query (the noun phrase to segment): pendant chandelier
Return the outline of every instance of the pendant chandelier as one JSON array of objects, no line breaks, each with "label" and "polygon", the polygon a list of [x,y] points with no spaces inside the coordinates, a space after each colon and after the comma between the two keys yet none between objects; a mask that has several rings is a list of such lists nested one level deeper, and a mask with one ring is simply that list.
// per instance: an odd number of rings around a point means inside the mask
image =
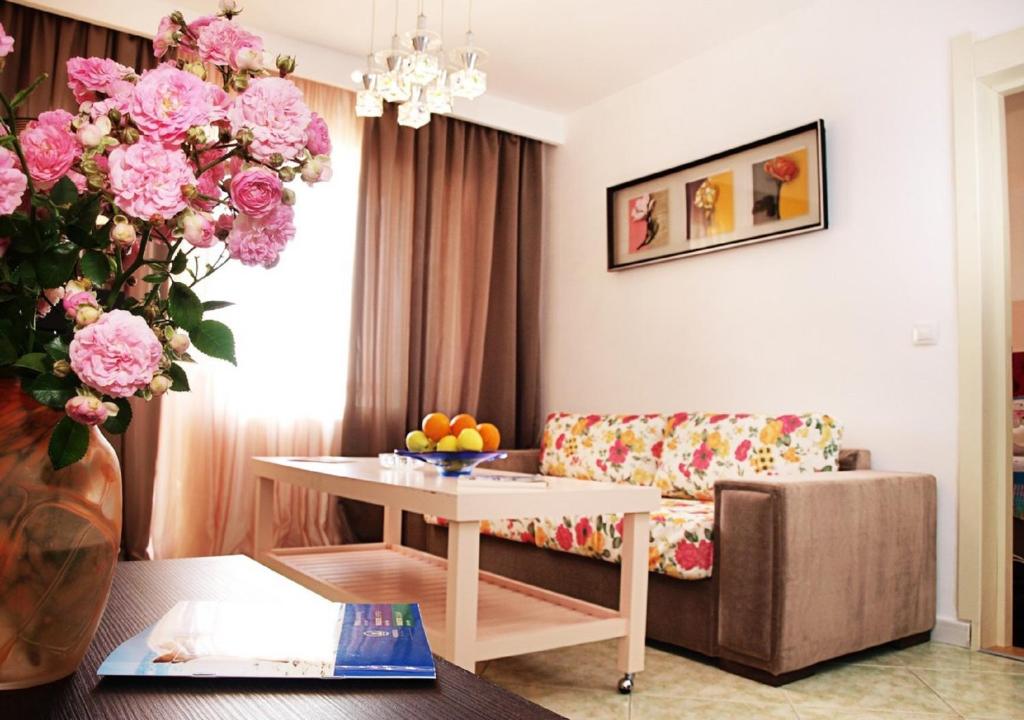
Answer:
[{"label": "pendant chandelier", "polygon": [[[486,91],[487,77],[482,67],[487,53],[474,44],[472,29],[472,0],[469,4],[465,44],[445,54],[440,34],[427,28],[423,0],[419,0],[416,28],[399,37],[398,28],[398,0],[395,0],[394,30],[389,48],[375,52],[373,46],[377,5],[374,1],[371,24],[370,47],[365,71],[354,71],[353,76],[363,87],[357,94],[356,113],[357,117],[378,117],[382,115],[384,101],[398,104],[398,121],[400,125],[416,128],[426,125],[433,113],[446,114],[452,112],[455,98],[475,99]],[[444,25],[442,0],[442,30]]]}]

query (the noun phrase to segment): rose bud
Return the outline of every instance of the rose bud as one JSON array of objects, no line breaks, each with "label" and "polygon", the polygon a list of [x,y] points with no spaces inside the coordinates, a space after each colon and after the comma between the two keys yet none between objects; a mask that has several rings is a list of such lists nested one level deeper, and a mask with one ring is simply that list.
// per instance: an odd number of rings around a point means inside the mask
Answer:
[{"label": "rose bud", "polygon": [[249,80],[247,76],[242,74],[238,74],[232,80],[232,88],[239,92],[244,92],[248,88]]},{"label": "rose bud", "polygon": [[121,113],[117,108],[112,108],[108,111],[107,116],[113,125],[119,125],[122,117]]},{"label": "rose bud", "polygon": [[223,240],[229,235],[233,227],[234,221],[234,216],[230,214],[225,214],[217,217],[215,224],[215,233],[217,237]]},{"label": "rose bud", "polygon": [[231,15],[240,13],[243,10],[236,0],[219,0],[219,9],[221,14],[227,15]]},{"label": "rose bud", "polygon": [[79,128],[76,134],[78,141],[85,147],[92,148],[100,145],[105,135],[96,123],[88,123]]},{"label": "rose bud", "polygon": [[282,154],[277,152],[271,154],[267,159],[267,163],[272,166],[276,167],[282,165],[284,162],[284,158]]},{"label": "rose bud", "polygon": [[68,400],[64,407],[68,416],[74,421],[84,425],[97,425],[103,423],[110,414],[109,407],[98,398],[91,395],[78,395]]},{"label": "rose bud", "polygon": [[207,80],[207,71],[205,65],[201,62],[189,62],[184,64],[183,70],[194,75],[202,80]]},{"label": "rose bud", "polygon": [[113,225],[110,231],[110,237],[113,243],[118,247],[122,249],[128,249],[134,247],[137,241],[137,233],[134,226],[129,222],[125,216],[118,215],[113,218]]},{"label": "rose bud", "polygon": [[235,54],[235,63],[239,71],[259,71],[262,67],[262,52],[249,47],[243,47]]},{"label": "rose bud", "polygon": [[138,142],[140,134],[137,128],[131,127],[126,127],[122,133],[122,142],[129,145]]},{"label": "rose bud", "polygon": [[200,146],[207,143],[207,135],[205,129],[200,126],[194,126],[189,128],[186,134],[186,137],[189,143],[196,146]]},{"label": "rose bud", "polygon": [[150,383],[149,388],[154,396],[159,396],[167,392],[170,388],[173,382],[171,378],[166,375],[158,374],[153,377]]},{"label": "rose bud", "polygon": [[235,135],[236,142],[243,146],[247,146],[251,144],[254,138],[253,131],[247,127],[241,127]]},{"label": "rose bud", "polygon": [[52,374],[59,378],[64,378],[70,373],[71,369],[69,361],[62,359],[55,361],[51,370]]},{"label": "rose bud", "polygon": [[77,319],[79,309],[88,306],[99,309],[99,305],[97,301],[96,296],[93,292],[85,290],[78,290],[80,291],[69,292],[64,298],[62,303],[67,317],[73,319]]},{"label": "rose bud", "polygon": [[105,185],[105,178],[101,175],[91,175],[87,177],[87,185],[90,190],[99,191],[103,189]]},{"label": "rose bud", "polygon": [[143,315],[147,320],[152,321],[156,319],[159,315],[159,308],[154,304],[151,303],[144,306],[143,311]]},{"label": "rose bud", "polygon": [[288,188],[284,188],[281,193],[281,203],[290,206],[294,205],[296,200],[294,191]]},{"label": "rose bud", "polygon": [[76,328],[80,329],[92,324],[98,320],[103,313],[97,306],[88,304],[80,304],[76,310],[75,317]]},{"label": "rose bud", "polygon": [[181,11],[175,10],[170,15],[171,21],[177,25],[181,26],[185,26],[185,20],[183,15]]},{"label": "rose bud", "polygon": [[294,56],[278,55],[276,59],[276,65],[282,77],[295,71],[296,63]]},{"label": "rose bud", "polygon": [[65,286],[65,296],[77,292],[88,290],[92,289],[92,282],[87,278],[79,278],[69,281]]},{"label": "rose bud", "polygon": [[212,219],[204,213],[188,212],[182,219],[182,232],[184,239],[195,247],[206,248],[211,247],[216,241]]},{"label": "rose bud", "polygon": [[184,355],[188,350],[190,346],[190,340],[188,335],[184,332],[178,331],[173,334],[168,343],[170,348],[178,355]]},{"label": "rose bud", "polygon": [[317,155],[310,160],[302,167],[301,176],[303,180],[309,184],[313,184],[317,182],[330,180],[332,174],[332,170],[329,156],[323,155]]},{"label": "rose bud", "polygon": [[278,174],[280,178],[283,182],[291,182],[296,177],[296,172],[294,168],[285,166],[279,169]]}]

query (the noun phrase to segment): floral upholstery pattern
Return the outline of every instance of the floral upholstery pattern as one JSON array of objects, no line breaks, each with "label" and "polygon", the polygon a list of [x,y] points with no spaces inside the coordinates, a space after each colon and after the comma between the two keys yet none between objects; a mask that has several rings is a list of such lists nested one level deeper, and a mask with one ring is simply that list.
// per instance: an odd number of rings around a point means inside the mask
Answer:
[{"label": "floral upholstery pattern", "polygon": [[682,413],[669,416],[655,482],[664,495],[712,501],[716,479],[784,475],[836,470],[842,429],[832,417],[822,414],[781,415],[776,417],[763,415],[737,414]]},{"label": "floral upholstery pattern", "polygon": [[658,414],[636,415],[587,415],[564,413],[554,413],[548,416],[542,439],[540,473],[548,475],[641,485],[653,485],[665,432],[665,416]]},{"label": "floral upholstery pattern", "polygon": [[[649,556],[649,570],[684,580],[704,579],[712,575],[714,503],[674,498],[663,498],[661,508],[651,514]],[[621,515],[611,513],[590,517],[541,518],[485,521],[481,523],[481,533],[535,545],[539,547],[578,554],[617,563],[621,561],[623,519]],[[435,524],[447,524],[443,519],[425,515],[426,521]]]}]

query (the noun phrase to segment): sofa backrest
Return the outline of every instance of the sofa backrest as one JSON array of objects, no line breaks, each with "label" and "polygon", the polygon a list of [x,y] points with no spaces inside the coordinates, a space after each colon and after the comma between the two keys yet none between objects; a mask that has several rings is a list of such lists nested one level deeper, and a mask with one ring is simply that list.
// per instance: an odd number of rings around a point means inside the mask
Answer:
[{"label": "sofa backrest", "polygon": [[634,415],[589,415],[566,413],[552,413],[547,418],[541,445],[540,473],[547,475],[642,485],[653,485],[655,479],[659,454],[665,434],[665,417],[660,414]]},{"label": "sofa backrest", "polygon": [[679,412],[671,415],[612,415],[553,413],[547,417],[541,448],[540,472],[549,475],[657,486],[664,496],[712,500],[714,483],[719,478],[749,478],[795,474],[839,469],[839,449],[843,427],[829,415],[813,413],[778,415]]}]

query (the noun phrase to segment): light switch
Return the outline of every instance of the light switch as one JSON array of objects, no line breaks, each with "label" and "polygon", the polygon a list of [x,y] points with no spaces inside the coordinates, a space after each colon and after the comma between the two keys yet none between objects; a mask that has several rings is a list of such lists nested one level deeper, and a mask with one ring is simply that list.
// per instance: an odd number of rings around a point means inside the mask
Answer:
[{"label": "light switch", "polygon": [[913,344],[917,346],[934,345],[938,343],[938,326],[934,323],[918,323],[913,326],[912,339]]}]

